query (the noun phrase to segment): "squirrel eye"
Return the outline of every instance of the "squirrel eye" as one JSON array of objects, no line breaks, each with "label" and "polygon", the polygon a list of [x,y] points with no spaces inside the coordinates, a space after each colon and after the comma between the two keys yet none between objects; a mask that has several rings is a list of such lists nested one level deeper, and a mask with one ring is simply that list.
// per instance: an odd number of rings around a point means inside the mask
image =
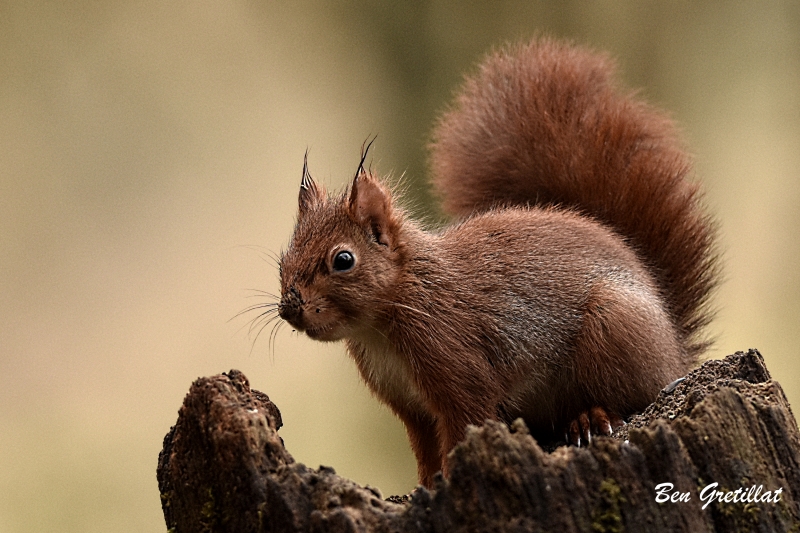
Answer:
[{"label": "squirrel eye", "polygon": [[344,250],[337,253],[334,258],[333,263],[333,270],[337,272],[345,272],[350,270],[354,267],[355,263],[355,258],[353,254],[348,251]]}]

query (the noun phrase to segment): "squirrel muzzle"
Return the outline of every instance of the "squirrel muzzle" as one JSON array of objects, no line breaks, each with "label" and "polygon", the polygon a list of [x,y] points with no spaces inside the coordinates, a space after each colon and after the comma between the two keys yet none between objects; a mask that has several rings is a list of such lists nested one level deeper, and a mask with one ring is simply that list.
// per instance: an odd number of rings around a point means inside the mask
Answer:
[{"label": "squirrel muzzle", "polygon": [[279,316],[298,330],[305,330],[302,323],[303,309],[303,301],[300,293],[295,287],[291,287],[283,293],[278,308]]}]

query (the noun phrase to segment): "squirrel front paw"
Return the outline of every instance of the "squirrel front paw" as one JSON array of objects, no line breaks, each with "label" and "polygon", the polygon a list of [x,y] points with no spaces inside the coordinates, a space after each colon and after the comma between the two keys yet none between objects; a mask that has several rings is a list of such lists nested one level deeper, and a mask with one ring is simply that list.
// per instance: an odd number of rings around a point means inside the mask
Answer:
[{"label": "squirrel front paw", "polygon": [[610,436],[615,429],[625,424],[622,418],[615,414],[607,411],[603,407],[595,406],[588,410],[581,413],[578,418],[571,421],[567,427],[565,434],[565,439],[568,444],[579,446],[587,446],[591,441],[593,435],[599,435]]}]

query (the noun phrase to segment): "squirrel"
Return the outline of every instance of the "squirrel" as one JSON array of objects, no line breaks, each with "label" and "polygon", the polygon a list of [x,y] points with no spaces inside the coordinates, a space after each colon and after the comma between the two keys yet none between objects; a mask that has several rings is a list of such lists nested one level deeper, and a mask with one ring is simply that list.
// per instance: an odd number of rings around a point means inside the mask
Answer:
[{"label": "squirrel", "polygon": [[330,196],[309,174],[306,153],[299,195],[299,210],[292,240],[279,259],[281,290],[278,315],[296,329],[319,341],[344,341],[366,384],[404,423],[417,463],[420,484],[430,488],[438,471],[448,474],[447,454],[465,435],[466,427],[492,419],[509,423],[521,417],[535,437],[586,445],[593,435],[609,435],[627,417],[649,405],[664,386],[687,373],[710,343],[700,333],[711,317],[707,301],[718,279],[714,220],[704,212],[699,186],[687,180],[692,167],[669,117],[616,84],[614,63],[604,54],[553,39],[538,38],[530,43],[506,46],[488,55],[435,125],[430,146],[433,183],[453,224],[431,231],[409,217],[389,186],[364,164],[369,147],[364,148],[355,177],[343,193]]}]

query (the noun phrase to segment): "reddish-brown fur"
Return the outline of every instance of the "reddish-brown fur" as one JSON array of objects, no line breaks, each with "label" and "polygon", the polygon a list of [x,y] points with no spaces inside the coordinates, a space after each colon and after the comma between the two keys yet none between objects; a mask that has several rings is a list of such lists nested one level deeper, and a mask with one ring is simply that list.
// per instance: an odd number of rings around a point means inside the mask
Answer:
[{"label": "reddish-brown fur", "polygon": [[702,353],[707,343],[696,335],[711,317],[704,305],[718,277],[712,250],[713,223],[699,206],[698,185],[685,180],[692,168],[671,119],[616,85],[614,64],[603,55],[544,39],[497,52],[481,65],[478,73],[466,81],[452,109],[443,115],[435,129],[432,156],[434,183],[449,214],[463,216],[499,205],[556,205],[574,208],[601,221],[625,237],[650,268],[664,294],[685,349],[691,357]]},{"label": "reddish-brown fur", "polygon": [[438,232],[427,232],[407,217],[380,179],[360,167],[350,188],[338,197],[330,197],[304,172],[298,219],[291,245],[281,258],[281,317],[311,337],[326,341],[345,340],[364,380],[379,399],[389,405],[405,425],[418,462],[420,483],[430,486],[437,471],[447,472],[447,454],[463,436],[466,426],[490,419],[512,420],[521,416],[537,436],[563,435],[570,426],[573,437],[593,431],[607,434],[611,424],[649,404],[664,385],[686,373],[705,344],[696,334],[707,321],[704,305],[715,278],[711,223],[699,207],[697,187],[684,180],[690,166],[677,141],[669,119],[613,86],[609,61],[588,51],[544,39],[489,56],[476,76],[467,81],[454,106],[437,124],[432,149],[433,181],[443,197],[446,210],[462,219]]}]

